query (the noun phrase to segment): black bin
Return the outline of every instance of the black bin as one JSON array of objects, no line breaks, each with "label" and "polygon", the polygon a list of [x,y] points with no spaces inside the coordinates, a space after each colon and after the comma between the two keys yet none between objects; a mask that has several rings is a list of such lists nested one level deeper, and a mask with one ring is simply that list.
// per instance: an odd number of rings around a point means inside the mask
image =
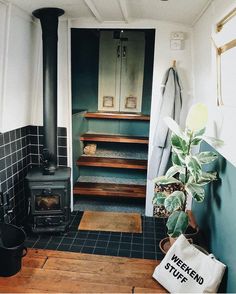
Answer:
[{"label": "black bin", "polygon": [[20,228],[16,226],[10,224],[0,223],[0,276],[4,277],[11,276],[15,274],[20,271],[21,267],[21,263],[22,257],[26,256],[27,250],[25,246],[24,247],[24,242],[26,237],[25,232]]}]

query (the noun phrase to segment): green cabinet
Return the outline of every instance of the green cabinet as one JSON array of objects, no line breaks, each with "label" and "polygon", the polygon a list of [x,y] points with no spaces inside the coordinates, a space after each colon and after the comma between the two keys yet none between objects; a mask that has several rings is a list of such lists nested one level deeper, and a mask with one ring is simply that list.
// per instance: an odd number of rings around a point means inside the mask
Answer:
[{"label": "green cabinet", "polygon": [[137,113],[141,112],[143,84],[145,48],[145,33],[138,31],[120,31],[117,37],[117,31],[101,31],[100,34],[99,57],[99,72],[98,107],[98,111],[111,111],[122,112]]}]

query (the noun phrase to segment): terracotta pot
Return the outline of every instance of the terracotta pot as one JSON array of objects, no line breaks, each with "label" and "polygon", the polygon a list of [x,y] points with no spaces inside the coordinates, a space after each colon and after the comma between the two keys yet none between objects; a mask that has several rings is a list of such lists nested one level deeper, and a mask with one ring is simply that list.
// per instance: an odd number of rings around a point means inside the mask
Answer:
[{"label": "terracotta pot", "polygon": [[[199,227],[193,228],[190,225],[187,229],[185,234],[184,235],[188,240],[191,244],[199,244]],[[159,247],[161,251],[165,254],[174,243],[175,242],[177,238],[169,237],[167,237],[163,239],[159,242]]]},{"label": "terracotta pot", "polygon": [[194,229],[192,226],[188,226],[188,227],[184,235],[187,239],[192,239],[193,243],[195,244],[199,244],[199,228],[197,225]]},{"label": "terracotta pot", "polygon": [[[170,248],[171,246],[170,242],[170,238],[168,237],[167,237],[163,239],[159,242],[159,247],[163,254],[166,254]],[[207,255],[209,255],[208,251],[202,247],[196,244],[193,244],[194,246],[202,252]],[[171,238],[173,239],[174,239],[176,238]]]}]

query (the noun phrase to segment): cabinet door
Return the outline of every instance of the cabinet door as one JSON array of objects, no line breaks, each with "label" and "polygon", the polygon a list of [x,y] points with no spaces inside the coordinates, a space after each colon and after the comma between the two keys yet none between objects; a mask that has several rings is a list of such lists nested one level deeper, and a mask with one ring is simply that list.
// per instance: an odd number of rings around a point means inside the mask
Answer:
[{"label": "cabinet door", "polygon": [[98,96],[99,94],[98,101],[98,110],[103,111],[119,111],[120,107],[120,73],[121,47],[121,43],[119,39],[113,39],[113,31],[103,31],[100,36],[99,61],[99,83]]},{"label": "cabinet door", "polygon": [[141,112],[143,83],[144,64],[145,42],[144,33],[140,32],[127,32],[126,35],[127,40],[123,40],[122,42],[121,59],[122,57],[121,68],[121,79],[120,102],[120,112]]}]

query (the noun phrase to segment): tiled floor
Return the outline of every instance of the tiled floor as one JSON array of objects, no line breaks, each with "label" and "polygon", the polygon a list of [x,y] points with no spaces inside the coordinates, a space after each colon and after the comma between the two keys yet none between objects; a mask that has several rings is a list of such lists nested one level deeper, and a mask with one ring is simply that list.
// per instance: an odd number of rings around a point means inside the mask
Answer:
[{"label": "tiled floor", "polygon": [[30,248],[47,249],[76,252],[116,256],[151,259],[162,259],[163,255],[159,248],[159,241],[166,236],[165,222],[164,220],[150,217],[142,217],[143,232],[141,234],[137,233],[103,232],[105,231],[86,231],[78,230],[78,225],[82,216],[83,212],[74,212],[72,215],[72,221],[68,232],[60,235],[31,235],[26,238],[26,246]]}]

